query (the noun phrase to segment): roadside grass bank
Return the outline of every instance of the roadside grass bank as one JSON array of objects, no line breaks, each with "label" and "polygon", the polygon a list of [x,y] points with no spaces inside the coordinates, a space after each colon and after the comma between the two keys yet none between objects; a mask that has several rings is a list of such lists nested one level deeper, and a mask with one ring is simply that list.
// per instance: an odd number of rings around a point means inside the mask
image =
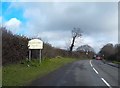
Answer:
[{"label": "roadside grass bank", "polygon": [[41,77],[55,70],[68,63],[70,63],[78,60],[79,59],[68,58],[56,57],[58,58],[48,59],[43,60],[41,64],[40,65],[39,60],[33,60],[30,62],[24,61],[21,63],[8,65],[3,67],[2,72],[3,70],[3,75],[2,75],[3,77],[2,82],[3,86],[21,86],[25,85],[38,77]]},{"label": "roadside grass bank", "polygon": [[2,87],[2,67],[0,65],[0,87]]},{"label": "roadside grass bank", "polygon": [[120,64],[120,62],[117,61],[113,61],[113,63],[118,64]]}]

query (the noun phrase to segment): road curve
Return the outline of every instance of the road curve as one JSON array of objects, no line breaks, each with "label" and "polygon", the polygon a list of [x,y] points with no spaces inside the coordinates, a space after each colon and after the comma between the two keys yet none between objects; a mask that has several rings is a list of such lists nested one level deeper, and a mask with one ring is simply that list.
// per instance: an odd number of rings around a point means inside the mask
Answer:
[{"label": "road curve", "polygon": [[77,61],[66,65],[57,70],[54,71],[43,77],[39,78],[35,80],[30,83],[30,86],[104,86],[108,88],[108,87],[111,88],[114,86],[118,87],[118,68],[113,67],[103,63],[102,61],[98,60],[79,60],[81,61]]}]

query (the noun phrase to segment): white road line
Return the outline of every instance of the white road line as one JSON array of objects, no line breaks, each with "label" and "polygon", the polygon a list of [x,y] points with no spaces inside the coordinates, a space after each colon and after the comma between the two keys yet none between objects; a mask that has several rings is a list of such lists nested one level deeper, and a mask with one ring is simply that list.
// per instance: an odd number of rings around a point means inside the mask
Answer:
[{"label": "white road line", "polygon": [[92,69],[98,74],[99,74],[97,70],[94,68]]},{"label": "white road line", "polygon": [[[104,83],[110,88],[112,88],[107,81],[103,78],[101,78]],[[100,74],[98,72],[93,66],[91,62],[91,59],[90,62],[89,62],[94,71],[98,74]]]},{"label": "white road line", "polygon": [[92,62],[91,64],[91,59],[90,62],[91,67],[93,67]]},{"label": "white road line", "polygon": [[90,59],[90,64],[94,71],[98,74],[100,74],[98,72],[93,66],[91,62],[91,61]]},{"label": "white road line", "polygon": [[113,88],[108,84],[109,83],[105,81],[104,78],[101,78],[104,83],[110,88]]}]

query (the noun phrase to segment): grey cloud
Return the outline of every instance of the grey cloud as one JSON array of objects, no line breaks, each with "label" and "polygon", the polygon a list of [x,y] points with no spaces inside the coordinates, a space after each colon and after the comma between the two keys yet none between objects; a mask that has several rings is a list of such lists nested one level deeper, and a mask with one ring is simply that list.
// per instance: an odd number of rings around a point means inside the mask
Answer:
[{"label": "grey cloud", "polygon": [[[53,45],[62,47],[58,44],[64,44],[59,42],[64,42],[70,39],[71,37],[70,31],[74,28],[72,27],[80,27],[83,32],[83,34],[90,36],[94,39],[94,42],[101,41],[103,40],[104,43],[111,41],[116,42],[116,40],[117,36],[115,36],[117,32],[116,30],[118,30],[117,27],[117,2],[95,2],[88,2],[84,3],[80,2],[74,3],[53,3],[55,2],[47,3],[37,3],[39,2],[35,3],[31,2],[33,3],[21,3],[17,6],[19,6],[19,8],[25,8],[24,17],[28,19],[28,22],[26,28],[30,30],[28,32],[29,36],[32,36],[34,34],[39,35],[43,38],[50,41]],[[62,39],[62,37],[64,38],[66,39]],[[94,47],[96,47],[95,45]]]}]

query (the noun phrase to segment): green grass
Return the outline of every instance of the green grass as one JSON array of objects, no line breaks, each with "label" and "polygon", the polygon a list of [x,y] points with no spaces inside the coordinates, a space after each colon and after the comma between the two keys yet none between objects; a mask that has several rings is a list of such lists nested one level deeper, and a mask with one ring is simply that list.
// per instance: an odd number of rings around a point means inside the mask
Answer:
[{"label": "green grass", "polygon": [[[25,85],[38,77],[41,77],[55,70],[56,69],[57,69],[66,64],[71,62],[76,61],[76,59],[68,58],[55,58],[51,59],[48,59],[41,62],[43,63],[39,64],[40,63],[36,60],[32,61],[31,63],[29,62],[25,62],[22,64],[14,64],[3,67],[3,80],[2,78],[3,82],[3,86],[20,86]],[[31,65],[29,66],[31,67],[27,67],[27,64]]]},{"label": "green grass", "polygon": [[113,61],[113,63],[118,64],[120,64],[120,62],[117,61]]},{"label": "green grass", "polygon": [[2,67],[0,65],[0,88],[2,85]]}]

